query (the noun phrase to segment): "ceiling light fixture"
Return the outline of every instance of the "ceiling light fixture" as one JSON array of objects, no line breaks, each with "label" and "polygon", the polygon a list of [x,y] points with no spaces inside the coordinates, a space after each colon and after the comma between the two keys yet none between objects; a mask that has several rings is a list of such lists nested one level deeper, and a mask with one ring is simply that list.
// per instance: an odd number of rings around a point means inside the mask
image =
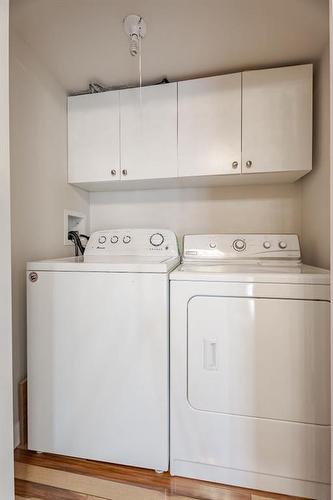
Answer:
[{"label": "ceiling light fixture", "polygon": [[124,29],[129,38],[129,50],[131,55],[135,56],[139,53],[140,49],[141,39],[143,39],[146,33],[146,24],[141,16],[132,14],[125,17],[123,21]]}]

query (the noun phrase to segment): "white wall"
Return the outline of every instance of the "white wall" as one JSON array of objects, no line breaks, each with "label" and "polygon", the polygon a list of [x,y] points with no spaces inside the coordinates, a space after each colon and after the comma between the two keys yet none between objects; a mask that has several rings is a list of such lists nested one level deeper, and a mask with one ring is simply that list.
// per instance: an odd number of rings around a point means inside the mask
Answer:
[{"label": "white wall", "polygon": [[14,498],[13,491],[13,446],[12,391],[12,343],[11,320],[11,271],[10,219],[9,146],[9,114],[8,103],[9,99],[8,76],[8,26],[9,22],[8,5],[8,0],[0,0],[0,136],[1,140],[0,145],[0,226],[1,230],[0,263],[1,284],[0,289],[0,498],[10,500]]},{"label": "white wall", "polygon": [[28,46],[11,31],[10,50],[10,112],[12,219],[13,302],[14,398],[14,414],[16,423],[18,418],[17,405],[17,384],[26,374],[26,331],[25,266],[27,260],[61,256],[72,254],[72,248],[63,246],[63,213],[65,208],[88,213],[88,194],[67,184],[67,145],[66,92],[36,59]]},{"label": "white wall", "polygon": [[302,224],[301,228],[302,238],[303,259],[306,263],[326,268],[330,268],[330,143],[330,92],[329,69],[329,48],[328,45],[315,68],[314,89],[314,139],[313,162],[313,171],[301,180],[302,190]]},{"label": "white wall", "polygon": [[290,184],[259,186],[237,186],[233,187],[159,190],[119,192],[107,193],[90,193],[90,225],[91,231],[111,227],[142,227],[147,226],[167,228],[174,230],[179,238],[185,233],[232,232],[300,232],[301,226],[301,190],[300,183]]}]

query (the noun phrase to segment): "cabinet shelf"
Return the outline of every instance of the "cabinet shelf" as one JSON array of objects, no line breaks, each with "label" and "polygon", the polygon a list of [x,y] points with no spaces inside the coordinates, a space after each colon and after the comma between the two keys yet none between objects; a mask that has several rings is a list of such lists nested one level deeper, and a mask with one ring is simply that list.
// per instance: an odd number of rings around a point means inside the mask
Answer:
[{"label": "cabinet shelf", "polygon": [[147,179],[112,182],[103,181],[99,182],[92,182],[72,183],[86,191],[92,192],[125,191],[159,189],[191,188],[200,187],[215,187],[228,186],[278,184],[293,183],[304,175],[309,172],[305,170],[290,170],[283,172],[261,173],[250,175],[212,175],[202,176],[180,177],[157,179]]}]

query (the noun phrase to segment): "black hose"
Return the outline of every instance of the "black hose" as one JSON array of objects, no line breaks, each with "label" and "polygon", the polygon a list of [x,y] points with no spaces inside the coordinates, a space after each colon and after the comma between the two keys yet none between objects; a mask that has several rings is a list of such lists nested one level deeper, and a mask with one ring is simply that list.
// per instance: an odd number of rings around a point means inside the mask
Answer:
[{"label": "black hose", "polygon": [[72,241],[73,241],[75,248],[75,256],[79,256],[79,250],[82,256],[83,255],[85,250],[80,239],[80,235],[75,231],[69,231],[68,234],[68,239]]}]

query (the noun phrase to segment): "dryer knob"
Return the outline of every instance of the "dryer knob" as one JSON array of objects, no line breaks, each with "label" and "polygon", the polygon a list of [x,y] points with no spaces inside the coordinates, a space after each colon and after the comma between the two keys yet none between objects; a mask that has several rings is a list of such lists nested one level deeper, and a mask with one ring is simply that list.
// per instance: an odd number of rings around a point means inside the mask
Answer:
[{"label": "dryer knob", "polygon": [[128,235],[127,235],[123,237],[123,243],[126,244],[130,243],[131,239],[132,238]]},{"label": "dryer knob", "polygon": [[104,236],[100,236],[98,240],[98,241],[100,244],[104,244],[106,241],[106,237]]},{"label": "dryer knob", "polygon": [[280,241],[279,244],[280,249],[286,249],[287,247],[287,243],[284,241]]},{"label": "dryer knob", "polygon": [[112,243],[114,244],[118,242],[118,237],[117,235],[113,235],[111,238],[110,242],[111,240],[111,244]]},{"label": "dryer knob", "polygon": [[264,241],[263,245],[265,249],[270,249],[271,247],[271,243],[268,241]]}]

